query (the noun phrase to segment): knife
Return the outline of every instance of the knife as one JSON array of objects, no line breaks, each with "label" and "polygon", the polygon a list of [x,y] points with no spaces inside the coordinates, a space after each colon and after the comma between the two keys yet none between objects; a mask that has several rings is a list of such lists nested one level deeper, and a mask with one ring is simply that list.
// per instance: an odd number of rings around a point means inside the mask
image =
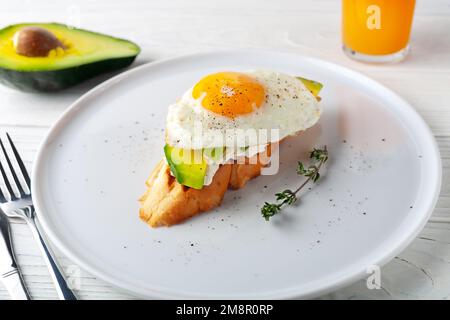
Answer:
[{"label": "knife", "polygon": [[13,249],[9,222],[8,218],[0,208],[0,279],[8,291],[12,299],[17,300],[30,300],[30,297],[24,283],[16,262]]}]

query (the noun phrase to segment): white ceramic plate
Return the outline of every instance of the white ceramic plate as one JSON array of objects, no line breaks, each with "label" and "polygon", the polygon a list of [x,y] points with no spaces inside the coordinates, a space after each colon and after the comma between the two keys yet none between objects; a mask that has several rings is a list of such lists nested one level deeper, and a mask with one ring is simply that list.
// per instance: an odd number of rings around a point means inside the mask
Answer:
[{"label": "white ceramic plate", "polygon": [[[40,149],[33,172],[33,192],[41,223],[52,240],[68,257],[93,274],[117,286],[144,297],[183,298],[264,298],[313,297],[362,278],[370,266],[384,264],[406,247],[424,226],[435,204],[440,186],[441,170],[439,153],[430,130],[410,105],[388,89],[360,74],[330,63],[297,55],[268,52],[221,52],[195,55],[148,64],[122,74],[92,90],[81,98],[66,112],[52,129]],[[144,182],[163,154],[166,107],[204,75],[219,70],[262,69],[276,70],[317,80],[325,85],[321,93],[324,112],[320,122],[300,138],[290,140],[281,146],[281,167],[278,175],[257,177],[241,191],[228,191],[221,207],[171,228],[151,229],[139,220],[137,200],[145,189]],[[328,145],[331,158],[323,179],[301,198],[297,206],[289,208],[267,223],[260,215],[261,203],[274,200],[274,192],[297,187],[302,179],[294,173],[297,161],[305,158],[310,148]]]}]

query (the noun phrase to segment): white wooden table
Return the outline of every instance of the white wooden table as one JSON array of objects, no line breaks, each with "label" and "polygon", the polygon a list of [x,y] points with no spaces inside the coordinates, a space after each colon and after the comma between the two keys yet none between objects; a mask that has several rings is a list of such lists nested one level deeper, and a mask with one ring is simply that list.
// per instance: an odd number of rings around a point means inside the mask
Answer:
[{"label": "white wooden table", "polygon": [[[439,201],[431,219],[421,233],[407,249],[382,269],[382,290],[369,290],[363,280],[322,298],[357,299],[363,298],[450,299],[450,4],[450,0],[418,0],[412,36],[412,54],[401,64],[381,66],[366,65],[351,61],[341,52],[340,27],[340,1],[336,0],[230,0],[224,1],[202,0],[118,0],[74,1],[70,0],[48,1],[15,0],[4,3],[0,12],[1,25],[29,21],[57,21],[133,40],[141,46],[142,52],[135,65],[171,56],[213,49],[254,48],[267,48],[310,55],[337,63],[364,73],[397,92],[412,104],[429,124],[439,144],[443,161],[443,185]],[[92,81],[56,94],[26,94],[0,86],[0,130],[5,130],[12,134],[30,169],[39,144],[50,127],[73,101],[105,77]],[[36,299],[56,299],[56,293],[45,265],[26,225],[16,222],[13,225],[13,234],[19,261],[32,296]],[[133,297],[82,271],[76,278],[82,285],[77,294],[82,299],[132,299]],[[70,272],[74,270],[73,263],[58,253],[59,261],[65,270]],[[0,285],[0,299],[9,299],[8,292]]]}]

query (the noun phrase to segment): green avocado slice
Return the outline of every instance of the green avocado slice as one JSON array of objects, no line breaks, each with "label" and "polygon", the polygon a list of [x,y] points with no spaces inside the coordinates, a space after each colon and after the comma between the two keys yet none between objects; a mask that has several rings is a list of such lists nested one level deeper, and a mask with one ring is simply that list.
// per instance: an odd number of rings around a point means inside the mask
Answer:
[{"label": "green avocado slice", "polygon": [[[137,45],[129,41],[90,31],[71,27],[56,23],[23,23],[9,26],[0,30],[0,82],[9,86],[28,91],[54,91],[63,89],[102,73],[125,67],[131,64],[139,53],[140,49]],[[29,56],[18,54],[15,45],[16,36],[22,29],[30,27],[42,28],[53,34],[64,46],[64,50],[51,50],[47,56]]]},{"label": "green avocado slice", "polygon": [[206,174],[207,164],[203,157],[202,150],[190,150],[172,147],[166,144],[164,148],[164,152],[171,171],[179,184],[196,189],[202,189],[204,183],[204,179]]},{"label": "green avocado slice", "polygon": [[223,158],[225,149],[224,147],[208,148],[201,150],[189,150],[172,147],[166,144],[164,148],[164,152],[171,171],[178,182],[183,185],[197,189],[202,189],[204,182],[206,171],[208,165],[205,157],[215,161],[219,161]]},{"label": "green avocado slice", "polygon": [[317,98],[319,93],[323,87],[324,86],[320,83],[316,81],[300,77],[297,77],[313,95]]}]

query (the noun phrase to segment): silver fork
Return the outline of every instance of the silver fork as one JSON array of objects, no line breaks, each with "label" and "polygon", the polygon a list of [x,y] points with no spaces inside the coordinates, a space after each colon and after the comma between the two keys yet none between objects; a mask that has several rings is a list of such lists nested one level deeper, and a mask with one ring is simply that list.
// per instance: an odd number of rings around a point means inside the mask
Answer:
[{"label": "silver fork", "polygon": [[[7,192],[3,192],[0,188],[0,207],[8,217],[15,218],[20,218],[24,220],[30,228],[32,233],[35,238],[42,253],[45,261],[49,269],[52,279],[55,284],[58,295],[61,300],[76,300],[75,295],[68,286],[53,257],[52,253],[46,243],[38,227],[36,213],[32,201],[31,192],[30,179],[25,166],[21,158],[8,133],[5,133],[13,154],[8,154],[8,151],[0,136],[0,146],[4,156],[6,164],[3,164],[0,158],[0,171],[6,186]],[[20,170],[16,170],[13,165],[11,159],[15,159]],[[8,179],[5,168],[8,167],[11,173],[12,179]],[[15,195],[14,188],[18,190],[20,196]]]}]

